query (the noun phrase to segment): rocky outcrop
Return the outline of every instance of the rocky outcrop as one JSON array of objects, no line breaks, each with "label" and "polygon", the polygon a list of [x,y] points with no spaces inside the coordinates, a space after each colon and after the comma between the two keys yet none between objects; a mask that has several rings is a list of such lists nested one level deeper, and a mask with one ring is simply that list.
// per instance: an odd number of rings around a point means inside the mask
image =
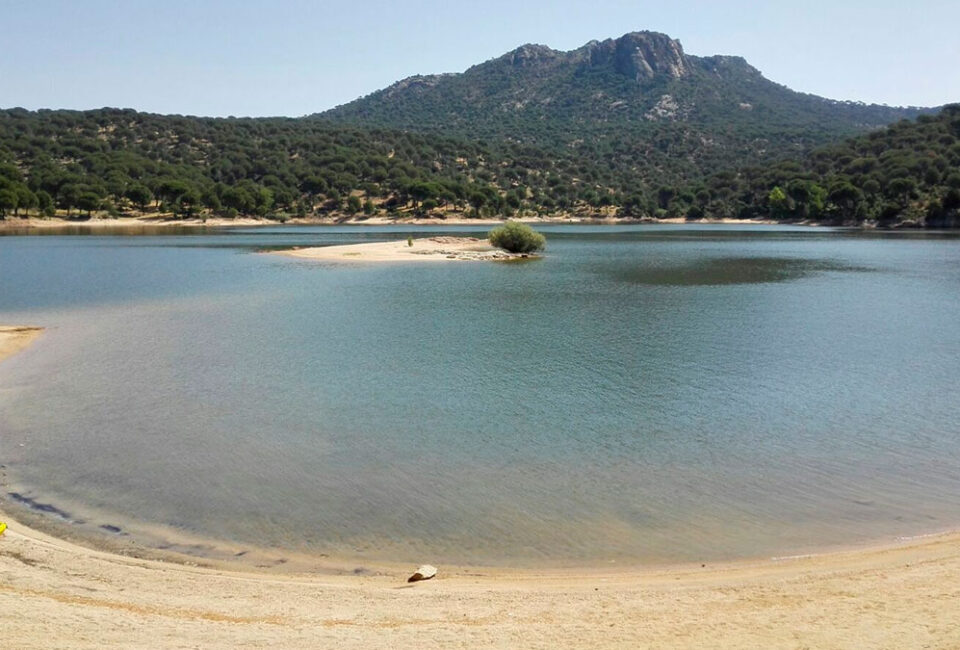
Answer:
[{"label": "rocky outcrop", "polygon": [[431,90],[440,84],[445,78],[456,76],[449,73],[426,75],[416,75],[403,79],[384,89],[383,93],[386,97],[390,97],[408,92],[422,93]]},{"label": "rocky outcrop", "polygon": [[642,82],[661,76],[680,78],[690,74],[691,62],[685,54],[680,43],[666,35],[654,32],[633,32],[616,39],[592,41],[575,50],[567,52],[558,51],[543,45],[529,44],[522,46],[495,60],[512,67],[535,72],[559,66],[581,66],[610,67],[618,73]]},{"label": "rocky outcrop", "polygon": [[528,44],[522,46],[504,56],[513,67],[529,67],[556,63],[564,54],[543,45],[533,44]]},{"label": "rocky outcrop", "polygon": [[617,72],[632,77],[639,82],[661,75],[673,78],[686,77],[690,72],[690,64],[679,42],[664,34],[652,32],[633,32],[616,39],[611,39],[601,42],[588,44],[585,48],[589,49],[590,63],[594,65],[612,65]]}]

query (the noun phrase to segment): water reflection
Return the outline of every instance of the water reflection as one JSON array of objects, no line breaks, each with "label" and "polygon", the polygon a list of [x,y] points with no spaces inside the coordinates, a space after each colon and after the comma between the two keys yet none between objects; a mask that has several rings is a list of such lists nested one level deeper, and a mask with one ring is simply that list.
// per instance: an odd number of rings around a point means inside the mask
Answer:
[{"label": "water reflection", "polygon": [[832,272],[865,272],[873,269],[865,267],[845,264],[829,260],[806,259],[782,257],[726,257],[699,259],[678,264],[658,265],[641,265],[630,268],[619,266],[607,268],[604,272],[621,281],[650,286],[710,286],[786,282],[803,278],[817,273]]}]

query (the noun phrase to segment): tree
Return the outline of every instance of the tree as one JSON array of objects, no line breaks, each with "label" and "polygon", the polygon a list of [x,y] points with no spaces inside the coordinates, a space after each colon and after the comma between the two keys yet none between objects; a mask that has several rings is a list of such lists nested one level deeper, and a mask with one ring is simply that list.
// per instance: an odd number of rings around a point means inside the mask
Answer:
[{"label": "tree", "polygon": [[202,204],[207,208],[214,211],[219,211],[222,207],[222,203],[219,196],[213,187],[207,187],[200,193]]},{"label": "tree", "polygon": [[127,188],[126,193],[126,197],[136,206],[142,211],[145,211],[147,206],[153,199],[153,193],[144,185],[140,183],[136,183]]},{"label": "tree", "polygon": [[321,195],[326,193],[328,189],[328,186],[325,180],[316,176],[312,176],[303,180],[301,184],[301,190],[306,193],[312,195]]},{"label": "tree", "polygon": [[175,206],[176,212],[179,216],[188,218],[193,216],[198,210],[202,202],[201,194],[195,188],[189,188],[178,197]]},{"label": "tree", "polygon": [[45,216],[54,216],[55,214],[53,197],[46,191],[44,190],[40,190],[36,193],[38,202],[38,206],[41,212]]},{"label": "tree", "polygon": [[827,193],[825,189],[811,181],[797,179],[792,181],[788,184],[786,192],[794,204],[793,212],[796,217],[802,219],[815,219],[819,217],[823,210]]},{"label": "tree", "polygon": [[864,206],[865,198],[863,192],[858,188],[846,181],[842,181],[831,187],[828,197],[829,202],[835,207],[837,214],[841,220],[850,220],[858,222],[863,220],[864,216]]},{"label": "tree", "polygon": [[905,207],[916,191],[916,183],[912,178],[906,177],[898,177],[890,181],[887,186],[887,195],[892,199],[899,202],[902,207]]},{"label": "tree", "polygon": [[675,188],[667,186],[663,186],[657,189],[657,200],[659,208],[665,210],[669,208],[671,202],[677,193]]},{"label": "tree", "polygon": [[623,201],[622,208],[622,215],[628,217],[636,217],[640,216],[644,213],[646,201],[642,194],[634,193],[629,196]]},{"label": "tree", "polygon": [[333,188],[326,193],[327,200],[325,203],[324,208],[334,211],[339,209],[342,201],[340,192],[337,189]]},{"label": "tree", "polygon": [[19,184],[14,188],[18,198],[18,205],[15,213],[21,209],[25,212],[33,208],[36,208],[38,204],[38,197],[28,187],[22,184]]},{"label": "tree", "polygon": [[420,181],[412,183],[407,189],[407,192],[412,200],[414,210],[419,211],[419,204],[426,200],[434,197],[439,194],[439,188],[430,183]]},{"label": "tree", "polygon": [[88,191],[82,193],[78,198],[76,205],[78,209],[87,211],[88,217],[91,216],[93,211],[100,209],[101,203],[101,198],[93,192]]},{"label": "tree", "polygon": [[262,217],[267,215],[274,204],[274,195],[272,191],[267,188],[260,187],[255,198],[256,203],[255,206],[256,214]]},{"label": "tree", "polygon": [[488,237],[492,245],[499,247],[514,253],[529,253],[541,250],[545,247],[546,239],[542,234],[537,232],[527,224],[515,221],[508,221],[507,223],[490,231]]},{"label": "tree", "polygon": [[474,217],[480,217],[480,211],[487,202],[487,195],[481,191],[474,190],[469,195],[469,202],[474,208],[475,212]]},{"label": "tree", "polygon": [[73,207],[77,207],[81,194],[83,194],[83,188],[79,185],[74,183],[70,183],[62,186],[59,193],[60,203],[63,208],[66,209],[68,216]]},{"label": "tree", "polygon": [[224,190],[221,200],[224,206],[237,212],[243,214],[251,214],[255,205],[253,198],[245,188],[241,187],[229,187]]},{"label": "tree", "polygon": [[4,162],[6,163],[0,163],[0,178],[16,183],[22,182],[23,178],[22,174],[16,165]]},{"label": "tree", "polygon": [[790,214],[790,207],[788,197],[781,187],[775,186],[769,193],[767,197],[767,202],[770,209],[770,213],[773,218],[777,220],[785,219]]},{"label": "tree", "polygon": [[15,210],[18,205],[18,198],[16,192],[11,189],[2,189],[0,192],[0,218],[5,218],[8,212]]},{"label": "tree", "polygon": [[189,185],[182,181],[174,179],[164,179],[157,186],[155,192],[157,199],[169,204],[175,204],[180,196],[186,193],[191,189]]},{"label": "tree", "polygon": [[361,210],[362,206],[362,202],[359,196],[354,195],[350,195],[347,200],[347,212],[351,215],[355,215]]}]

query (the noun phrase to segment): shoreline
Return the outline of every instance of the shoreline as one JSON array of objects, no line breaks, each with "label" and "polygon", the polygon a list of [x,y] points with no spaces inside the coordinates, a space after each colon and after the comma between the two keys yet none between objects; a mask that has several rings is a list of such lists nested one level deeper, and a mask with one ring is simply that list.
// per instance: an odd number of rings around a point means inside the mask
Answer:
[{"label": "shoreline", "polygon": [[[9,528],[0,538],[0,621],[5,639],[22,648],[127,646],[162,647],[189,645],[226,649],[241,645],[295,647],[394,647],[398,643],[415,643],[420,647],[477,646],[634,647],[639,644],[661,647],[915,647],[948,648],[960,646],[960,627],[955,625],[960,579],[960,532],[933,534],[870,547],[797,556],[693,565],[536,570],[441,566],[437,579],[411,585],[404,582],[415,566],[386,565],[345,575],[280,574],[132,557],[79,545],[6,518]],[[0,326],[0,361],[24,349],[42,333],[40,328]]]},{"label": "shoreline", "polygon": [[0,625],[18,647],[180,647],[186,644],[215,648],[252,646],[388,648],[399,642],[436,649],[454,644],[491,647],[694,647],[955,648],[960,642],[960,629],[954,624],[960,576],[960,533],[942,534],[880,548],[777,559],[636,569],[525,571],[441,567],[437,579],[411,585],[404,582],[415,566],[335,576],[302,573],[273,575],[233,569],[201,567],[120,555],[80,546],[12,522],[0,540]]},{"label": "shoreline", "polygon": [[[324,217],[290,218],[283,221],[261,218],[243,218],[230,219],[215,217],[205,220],[197,219],[167,219],[152,217],[95,218],[84,220],[69,220],[57,217],[24,219],[12,217],[0,221],[0,231],[73,229],[94,231],[104,229],[133,229],[254,227],[263,226],[398,226],[493,226],[505,223],[506,218],[473,218],[458,216],[446,218],[414,217],[376,217]],[[786,223],[773,220],[717,219],[688,220],[680,217],[659,219],[651,217],[582,217],[571,215],[557,215],[541,217],[521,217],[514,220],[529,224],[586,225],[647,225],[670,224],[731,225],[794,225],[815,227],[819,224],[803,222]]]}]

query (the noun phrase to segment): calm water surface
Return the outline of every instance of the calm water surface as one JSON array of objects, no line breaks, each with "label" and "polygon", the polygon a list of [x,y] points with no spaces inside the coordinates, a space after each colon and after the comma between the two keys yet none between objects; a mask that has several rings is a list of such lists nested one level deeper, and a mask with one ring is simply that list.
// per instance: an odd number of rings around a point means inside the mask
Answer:
[{"label": "calm water surface", "polygon": [[50,519],[72,522],[92,535],[155,525],[174,533],[300,551],[380,559],[514,565],[684,561],[785,554],[946,529],[960,524],[960,239],[947,235],[881,234],[771,227],[642,226],[548,228],[549,257],[532,263],[340,266],[255,254],[265,248],[405,238],[408,230],[363,228],[287,228],[113,236],[0,237],[0,323],[36,323],[49,329],[34,347],[0,365],[0,461],[5,467],[4,507],[51,506]]}]

